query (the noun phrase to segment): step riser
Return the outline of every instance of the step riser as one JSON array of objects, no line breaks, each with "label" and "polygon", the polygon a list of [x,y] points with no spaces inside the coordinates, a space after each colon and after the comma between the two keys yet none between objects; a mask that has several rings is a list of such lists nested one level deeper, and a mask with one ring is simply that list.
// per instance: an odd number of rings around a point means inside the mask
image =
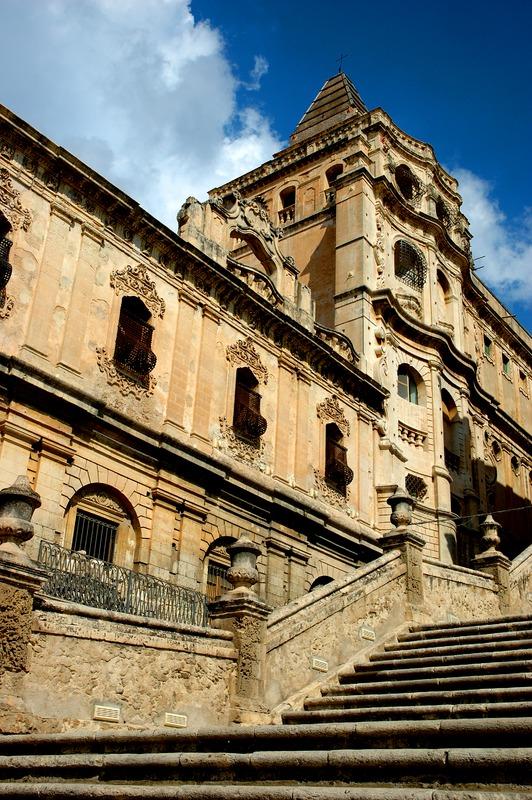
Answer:
[{"label": "step riser", "polygon": [[532,712],[532,703],[492,703],[494,704],[464,705],[413,706],[387,707],[377,707],[350,709],[331,709],[315,711],[287,712],[283,717],[283,721],[288,724],[319,722],[327,723],[338,722],[354,722],[362,720],[409,720],[422,719],[426,720],[435,719],[462,719],[505,716],[530,716]]},{"label": "step riser", "polygon": [[135,786],[101,786],[93,784],[72,784],[62,785],[44,783],[36,785],[28,784],[23,785],[0,784],[0,798],[42,798],[46,800],[72,800],[76,798],[88,798],[102,800],[174,800],[510,800],[530,800],[530,792],[515,791],[508,795],[506,791],[461,790],[424,788],[395,787],[379,788],[349,786],[334,787],[290,786],[286,787],[222,786],[175,786],[171,787]]},{"label": "step riser", "polygon": [[399,638],[397,643],[391,643],[384,646],[385,651],[393,650],[397,652],[405,652],[411,649],[430,648],[455,647],[460,645],[467,646],[484,645],[490,643],[499,648],[509,643],[517,641],[522,642],[527,642],[532,640],[532,630],[529,631],[493,634],[488,636],[477,635],[469,637],[454,637],[412,640]]},{"label": "step riser", "polygon": [[484,654],[482,659],[476,654],[460,654],[449,656],[435,656],[416,658],[402,658],[398,660],[376,655],[370,657],[369,663],[356,666],[360,670],[376,669],[380,666],[384,669],[411,669],[415,667],[446,666],[450,667],[471,664],[488,664],[492,662],[509,662],[528,659],[532,653],[521,650],[517,650],[506,653],[497,652]]},{"label": "step riser", "polygon": [[[527,687],[531,685],[532,674],[526,673],[508,675],[482,676],[473,675],[454,678],[435,678],[423,680],[412,680],[408,682],[408,688],[417,692],[441,692],[462,690],[491,688],[495,690],[523,686]],[[321,689],[323,696],[331,696],[349,694],[364,694],[368,693],[388,695],[400,691],[401,687],[398,681],[379,681],[371,682],[367,681],[359,684],[344,684],[337,686],[329,686]]]},{"label": "step riser", "polygon": [[400,651],[393,649],[370,656],[370,661],[400,660],[404,661],[415,660],[423,660],[427,658],[451,660],[467,657],[476,660],[490,660],[495,652],[501,659],[511,658],[516,651],[527,657],[532,656],[532,641],[528,643],[521,640],[509,642],[507,648],[490,648],[489,644],[440,648],[429,648]]},{"label": "step riser", "polygon": [[486,637],[492,634],[516,633],[527,632],[532,636],[532,624],[529,618],[520,622],[515,622],[510,624],[496,623],[489,625],[471,625],[469,626],[461,625],[454,627],[450,626],[434,627],[430,629],[422,630],[413,627],[410,631],[397,635],[398,641],[430,640],[434,638],[453,637],[462,637],[477,636],[481,635]]},{"label": "step riser", "polygon": [[468,703],[487,703],[532,701],[532,687],[521,687],[521,689],[494,690],[461,692],[440,692],[412,693],[372,694],[346,697],[338,696],[330,696],[309,700],[305,704],[305,709],[324,708],[338,708],[371,707],[382,702],[404,706],[417,705],[429,705]]},{"label": "step riser", "polygon": [[469,749],[421,750],[349,750],[312,752],[302,751],[293,754],[277,753],[183,755],[175,754],[78,757],[23,758],[3,760],[0,764],[1,781],[39,778],[51,781],[96,779],[101,782],[119,781],[123,783],[169,781],[177,783],[213,781],[218,782],[269,782],[294,781],[318,784],[322,782],[370,782],[375,785],[389,782],[411,784],[415,782],[443,782],[448,785],[472,782],[485,785],[492,783],[524,785],[532,772],[532,749],[506,751],[484,749],[476,752]]},{"label": "step riser", "polygon": [[357,665],[355,671],[342,673],[339,677],[339,683],[355,683],[380,680],[393,681],[400,681],[420,678],[473,676],[479,674],[502,675],[506,674],[510,668],[532,673],[531,665],[523,660],[514,662],[510,665],[506,664],[487,664],[437,665],[414,668],[410,665],[404,668],[398,666],[387,665],[386,668],[379,669],[373,664],[365,664]]}]

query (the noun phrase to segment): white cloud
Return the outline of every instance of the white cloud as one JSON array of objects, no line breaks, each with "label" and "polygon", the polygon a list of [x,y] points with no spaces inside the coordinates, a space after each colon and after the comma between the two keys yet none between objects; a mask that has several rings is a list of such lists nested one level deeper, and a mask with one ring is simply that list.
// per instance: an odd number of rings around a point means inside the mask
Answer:
[{"label": "white cloud", "polygon": [[[175,229],[175,214],[186,197],[192,194],[202,199],[208,190],[268,159],[281,145],[266,118],[256,108],[237,106],[239,85],[225,54],[222,34],[208,22],[194,20],[188,0],[27,0],[3,0],[3,46],[0,50],[0,71],[13,77],[2,90],[1,101],[130,194],[150,212]],[[257,56],[249,79],[257,90],[268,66],[263,56]],[[24,70],[12,70],[23,44]]]},{"label": "white cloud", "polygon": [[250,74],[250,81],[244,84],[247,89],[253,91],[260,90],[261,80],[268,71],[269,67],[268,61],[261,55],[255,55],[253,68]]},{"label": "white cloud", "polygon": [[457,169],[452,172],[459,181],[459,190],[463,198],[463,211],[470,221],[470,227],[474,237],[472,242],[474,258],[485,257],[478,261],[478,266],[483,268],[479,276],[508,302],[518,301],[523,304],[532,305],[532,210],[527,208],[519,225],[511,226],[493,195],[493,187],[489,182],[465,169]]}]

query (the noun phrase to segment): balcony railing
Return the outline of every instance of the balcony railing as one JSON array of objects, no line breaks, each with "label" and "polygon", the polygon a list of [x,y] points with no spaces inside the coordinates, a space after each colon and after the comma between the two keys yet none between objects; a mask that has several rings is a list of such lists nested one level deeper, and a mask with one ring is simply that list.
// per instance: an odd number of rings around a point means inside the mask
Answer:
[{"label": "balcony railing", "polygon": [[174,585],[149,575],[144,575],[114,564],[87,556],[83,553],[72,551],[46,541],[41,541],[39,550],[38,561],[48,572],[49,578],[41,591],[56,598],[98,608],[166,620],[171,622],[205,627],[208,623],[207,598],[199,592]]},{"label": "balcony railing", "polygon": [[289,224],[293,222],[295,218],[295,203],[279,210],[279,221],[281,225]]},{"label": "balcony railing", "polygon": [[9,261],[9,253],[13,242],[5,237],[0,237],[0,289],[5,289],[6,286],[12,274],[12,267]]}]

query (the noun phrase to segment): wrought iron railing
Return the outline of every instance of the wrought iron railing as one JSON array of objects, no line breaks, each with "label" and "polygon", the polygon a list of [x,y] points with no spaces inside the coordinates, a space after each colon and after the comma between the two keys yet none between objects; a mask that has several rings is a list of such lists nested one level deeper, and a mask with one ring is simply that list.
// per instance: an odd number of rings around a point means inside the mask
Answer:
[{"label": "wrought iron railing", "polygon": [[49,578],[41,591],[53,597],[98,608],[166,620],[172,622],[206,627],[208,623],[207,598],[197,591],[174,585],[149,575],[145,575],[114,564],[90,557],[80,552],[72,551],[46,541],[41,541],[37,561],[47,570]]}]

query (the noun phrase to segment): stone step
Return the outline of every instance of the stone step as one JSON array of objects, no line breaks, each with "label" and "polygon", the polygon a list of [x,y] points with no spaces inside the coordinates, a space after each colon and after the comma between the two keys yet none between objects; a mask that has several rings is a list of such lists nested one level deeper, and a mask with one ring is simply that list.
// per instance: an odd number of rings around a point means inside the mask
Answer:
[{"label": "stone step", "polygon": [[412,626],[408,632],[398,635],[398,641],[407,641],[422,640],[447,636],[452,637],[458,635],[462,637],[481,635],[486,636],[493,633],[512,631],[529,631],[532,635],[532,616],[514,618],[510,621],[494,621],[482,623],[478,622],[464,623],[449,623],[436,626]]},{"label": "stone step", "polygon": [[340,673],[338,677],[341,684],[383,680],[392,682],[423,678],[471,676],[480,674],[485,675],[505,675],[509,669],[530,673],[532,669],[530,659],[500,661],[477,663],[474,659],[459,663],[448,664],[446,660],[440,659],[439,663],[418,665],[409,662],[392,664],[385,662],[386,666],[380,667],[373,662],[366,664],[358,664],[351,670]]},{"label": "stone step", "polygon": [[449,691],[387,693],[331,695],[326,695],[320,698],[309,699],[305,703],[305,709],[371,707],[384,701],[388,705],[393,704],[397,706],[450,704],[455,705],[459,703],[492,703],[522,701],[532,701],[532,686],[524,687],[509,687],[494,689],[493,688]]},{"label": "stone step", "polygon": [[[532,676],[530,672],[521,672],[480,675],[476,674],[452,677],[417,679],[408,680],[408,690],[422,692],[444,692],[461,689],[488,687],[495,689],[507,687],[530,686]],[[359,683],[328,686],[322,688],[322,696],[372,693],[389,694],[397,692],[400,688],[403,682],[384,680],[380,681],[368,681]]]},{"label": "stone step", "polygon": [[441,749],[354,749],[279,751],[258,751],[250,753],[182,753],[178,752],[130,754],[65,754],[0,757],[0,777],[2,781],[32,781],[89,780],[127,784],[141,781],[150,783],[171,782],[178,786],[187,783],[256,783],[276,785],[289,781],[317,784],[354,783],[369,783],[374,786],[390,783],[413,785],[420,783],[437,783],[448,786],[474,783],[478,786],[510,784],[514,786],[527,785],[532,775],[532,748],[468,748]]},{"label": "stone step", "polygon": [[376,720],[350,723],[250,726],[230,726],[170,732],[160,729],[153,731],[124,731],[70,732],[55,734],[8,735],[0,736],[0,752],[1,756],[105,753],[109,754],[219,752],[290,751],[317,749],[391,748],[434,747],[522,747],[531,745],[532,715],[528,717],[471,718],[455,719]]},{"label": "stone step", "polygon": [[515,623],[532,623],[532,615],[512,615],[509,616],[459,622],[444,622],[436,624],[424,624],[411,626],[410,630],[412,633],[436,631],[446,630],[453,631],[463,631],[475,628],[479,628],[485,630],[491,626],[497,626],[507,628]]},{"label": "stone step", "polygon": [[495,642],[492,648],[489,640],[481,643],[461,644],[429,647],[425,646],[421,648],[403,649],[399,646],[388,646],[385,651],[381,651],[370,656],[370,661],[400,660],[418,659],[441,656],[446,658],[464,654],[473,654],[478,659],[482,660],[486,657],[491,657],[492,652],[511,653],[516,650],[524,652],[529,651],[527,655],[532,656],[532,637],[528,640],[510,639],[504,642]]},{"label": "stone step", "polygon": [[386,665],[386,668],[399,670],[416,667],[439,666],[457,666],[469,663],[488,663],[496,661],[503,662],[508,662],[512,660],[529,660],[532,653],[530,649],[517,648],[513,650],[503,651],[462,652],[452,653],[444,652],[437,654],[433,653],[421,656],[415,655],[403,656],[395,661],[391,654],[376,654],[371,656],[367,664],[357,665],[357,670],[369,670],[373,668]]},{"label": "stone step", "polygon": [[406,651],[410,649],[455,646],[462,645],[485,644],[492,643],[498,647],[508,641],[532,641],[532,629],[518,631],[512,630],[486,634],[480,633],[468,636],[456,636],[437,637],[413,639],[399,638],[397,643],[388,644],[384,646],[384,650]]},{"label": "stone step", "polygon": [[530,792],[517,790],[505,787],[498,791],[485,791],[473,788],[461,789],[440,789],[428,788],[352,786],[264,786],[206,785],[188,786],[108,785],[100,785],[93,783],[54,783],[22,784],[0,783],[0,798],[33,798],[45,800],[74,800],[78,798],[92,798],[103,800],[289,800],[530,800]]},{"label": "stone step", "polygon": [[362,708],[330,708],[315,710],[286,712],[281,716],[285,724],[348,722],[354,722],[360,720],[397,720],[459,718],[510,716],[528,716],[532,714],[532,702],[518,702],[472,703],[403,706],[374,706]]}]

